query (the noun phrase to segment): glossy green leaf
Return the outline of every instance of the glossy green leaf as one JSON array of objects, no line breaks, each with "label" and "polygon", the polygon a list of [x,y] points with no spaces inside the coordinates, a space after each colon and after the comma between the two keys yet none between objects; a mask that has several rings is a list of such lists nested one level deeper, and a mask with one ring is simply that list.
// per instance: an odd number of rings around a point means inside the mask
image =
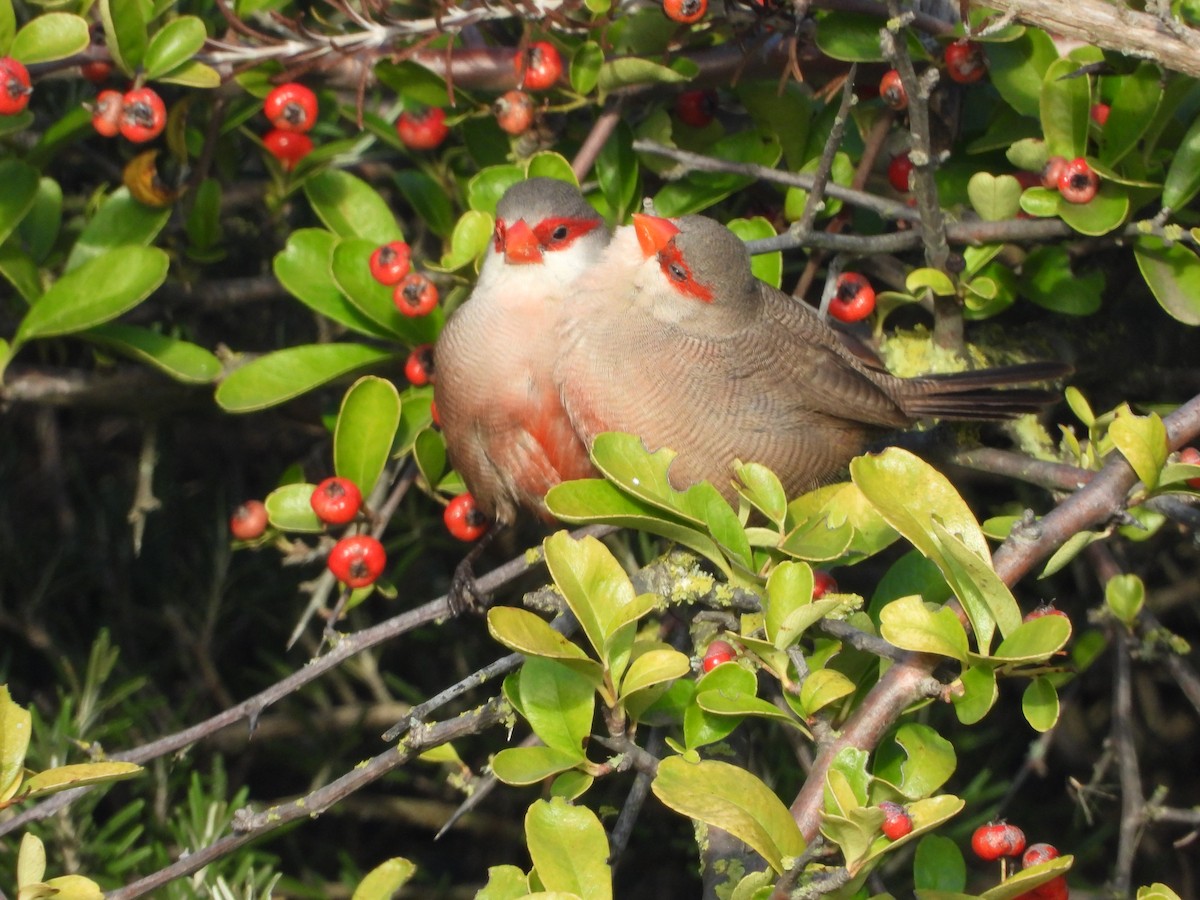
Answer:
[{"label": "glossy green leaf", "polygon": [[36,169],[16,159],[7,159],[0,162],[0,244],[2,244],[34,206],[37,199],[39,184],[39,174]]},{"label": "glossy green leaf", "polygon": [[1058,58],[1058,52],[1052,40],[1045,32],[1038,29],[1027,29],[1019,38],[1009,42],[985,44],[988,63],[988,79],[995,87],[1005,102],[1023,116],[1038,117],[1040,110],[1040,98],[1045,74],[1050,65]]},{"label": "glossy green leaf", "polygon": [[847,869],[852,874],[858,874],[870,850],[873,839],[880,829],[884,820],[884,812],[877,808],[855,807],[848,810],[842,815],[827,813],[822,819],[820,825],[821,834],[840,849]]},{"label": "glossy green leaf", "polygon": [[960,677],[962,693],[951,696],[957,718],[965,725],[970,725],[982,720],[992,708],[998,697],[998,689],[994,670],[990,666],[982,665],[965,669]]},{"label": "glossy green leaf", "polygon": [[506,784],[518,786],[536,784],[551,776],[572,769],[582,761],[580,754],[567,753],[553,748],[542,746],[540,747],[519,747],[502,749],[492,760],[492,770],[498,779]]},{"label": "glossy green leaf", "polygon": [[45,883],[46,888],[50,891],[49,895],[58,900],[103,900],[105,895],[96,882],[84,876],[78,875],[66,875],[48,879]]},{"label": "glossy green leaf", "polygon": [[86,50],[90,43],[89,27],[86,20],[80,16],[63,12],[44,12],[29,20],[17,33],[7,54],[27,65],[49,62],[66,58]]},{"label": "glossy green leaf", "polygon": [[[273,269],[276,277],[289,292],[308,307],[328,318],[357,332],[381,338],[393,338],[395,333],[370,317],[342,293],[332,275],[332,263],[335,250],[340,242],[334,234],[322,229],[297,229],[290,234],[284,248],[273,259]],[[360,302],[366,305],[372,304],[371,294]]]},{"label": "glossy green leaf", "polygon": [[28,832],[22,836],[18,855],[17,870],[18,884],[22,887],[36,883],[40,883],[45,874],[45,867],[46,861],[44,844],[41,839]]},{"label": "glossy green leaf", "polygon": [[809,153],[808,146],[816,101],[803,86],[789,81],[781,90],[775,80],[767,81],[744,78],[738,80],[736,87],[737,97],[752,117],[757,128],[773,135],[780,145],[788,168],[793,171],[800,171],[814,154]]},{"label": "glossy green leaf", "polygon": [[1099,308],[1105,281],[1103,273],[1097,270],[1082,274],[1072,272],[1066,246],[1054,245],[1034,248],[1028,255],[1022,268],[1020,292],[1043,308],[1071,315],[1090,315]]},{"label": "glossy green leaf", "polygon": [[1073,865],[1074,857],[1066,855],[1014,873],[1001,883],[979,894],[977,900],[1017,900],[1033,892],[1035,888],[1068,872]]},{"label": "glossy green leaf", "polygon": [[155,367],[177,381],[192,384],[205,384],[213,382],[220,376],[222,369],[221,362],[214,354],[195,344],[141,327],[114,323],[93,327],[83,336],[112,350]]},{"label": "glossy green leaf", "polygon": [[1060,708],[1057,692],[1052,681],[1045,677],[1037,677],[1032,680],[1022,695],[1022,711],[1027,721],[1035,731],[1046,732],[1057,724]]},{"label": "glossy green leaf", "polygon": [[352,385],[343,398],[334,435],[334,467],[337,475],[348,479],[357,485],[365,498],[372,493],[389,457],[400,418],[401,401],[396,386],[386,379],[375,376],[364,376]]},{"label": "glossy green leaf", "polygon": [[943,606],[934,611],[929,610],[919,596],[914,595],[896,600],[884,607],[880,613],[880,634],[890,643],[902,649],[951,657],[966,663],[968,650],[966,632],[955,614],[949,609]]},{"label": "glossy green leaf", "polygon": [[914,855],[913,866],[914,885],[917,890],[962,891],[966,889],[966,863],[961,851],[951,838],[935,834],[927,834],[920,838]]},{"label": "glossy green leaf", "polygon": [[1172,155],[1164,182],[1162,200],[1164,206],[1177,210],[1186,205],[1200,190],[1200,115],[1191,124]]},{"label": "glossy green leaf", "polygon": [[1200,325],[1200,260],[1194,250],[1181,243],[1168,243],[1157,237],[1141,236],[1134,242],[1134,255],[1143,277],[1161,307],[1176,320],[1191,326]]},{"label": "glossy green leaf", "polygon": [[469,179],[467,187],[467,201],[471,210],[482,212],[494,217],[499,200],[510,187],[524,179],[524,171],[522,167],[510,164],[486,167]]},{"label": "glossy green leaf", "polygon": [[164,25],[150,40],[142,60],[147,79],[156,79],[176,69],[186,63],[203,48],[207,35],[203,21],[196,16],[184,15],[172,20]]},{"label": "glossy green leaf", "polygon": [[222,189],[219,180],[210,177],[203,180],[195,191],[192,208],[185,225],[187,236],[190,243],[189,252],[208,251],[220,242],[222,233],[221,213],[220,209]]},{"label": "glossy green leaf", "polygon": [[438,236],[443,238],[450,237],[455,223],[455,214],[453,205],[446,189],[426,173],[416,169],[405,168],[395,171],[392,177],[408,205],[412,207],[418,218]]},{"label": "glossy green leaf", "polygon": [[660,763],[651,789],[664,804],[685,816],[722,829],[743,841],[762,856],[775,871],[782,873],[785,859],[798,856],[804,851],[806,843],[788,809],[768,787],[745,769],[715,760],[688,761],[681,757],[670,757]]},{"label": "glossy green leaf", "polygon": [[990,645],[996,626],[1005,637],[1011,634],[1021,625],[1021,612],[1010,590],[992,568],[990,557],[981,557],[966,546],[959,536],[948,531],[936,519],[932,524],[941,553],[937,563],[970,619],[982,652],[986,652]]},{"label": "glossy green leaf", "polygon": [[1167,885],[1160,883],[1155,883],[1149,886],[1144,886],[1139,888],[1136,895],[1136,900],[1180,900],[1179,895]]},{"label": "glossy green leaf", "polygon": [[1105,585],[1105,602],[1110,611],[1123,623],[1128,627],[1132,627],[1144,604],[1145,598],[1144,584],[1138,576],[1133,574],[1120,574],[1110,579]]},{"label": "glossy green leaf", "polygon": [[[443,309],[438,305],[428,316],[408,317],[399,312],[393,298],[394,288],[378,283],[370,273],[370,257],[378,245],[365,238],[342,238],[333,245],[330,267],[333,281],[343,300],[369,320],[376,331],[381,331],[411,346],[434,342],[444,320]],[[330,311],[336,311],[338,306],[329,306]]]},{"label": "glossy green leaf", "polygon": [[594,813],[585,807],[573,805],[559,798],[535,801],[528,809],[525,819],[526,842],[538,879],[546,891],[573,894],[585,900],[612,900],[612,872],[608,863],[609,845],[604,828]]},{"label": "glossy green leaf", "polygon": [[[873,555],[896,541],[897,533],[857,486],[849,481],[818,488],[793,500],[788,507],[789,517],[798,524],[781,545],[781,549],[803,559],[832,559],[844,556],[851,562]],[[826,552],[838,549],[834,555],[807,555],[824,542]],[[830,533],[826,542],[815,536],[821,528]],[[844,541],[837,534],[848,535],[848,540]]]},{"label": "glossy green leaf", "polygon": [[53,284],[31,308],[19,326],[13,342],[15,347],[31,339],[49,337],[82,331],[110,320],[139,304],[158,288],[166,278],[169,262],[168,254],[156,248],[126,246],[113,249],[66,274]]},{"label": "glossy green leaf", "polygon": [[[764,254],[756,254],[751,259],[751,265],[754,276],[760,280],[776,288],[782,285],[783,260],[781,251]],[[757,216],[752,218],[739,218],[728,221],[726,226],[744,241],[777,237],[774,226],[765,217]]]},{"label": "glossy green leaf", "polygon": [[170,218],[171,208],[150,208],[133,199],[126,188],[122,187],[110,194],[93,217],[89,220],[76,240],[68,257],[65,269],[70,271],[114,248],[127,245],[148,245],[152,243]]},{"label": "glossy green leaf", "polygon": [[[45,263],[53,250],[60,235],[63,215],[63,195],[61,186],[53,178],[43,177],[38,180],[37,189],[33,204],[22,216],[18,214],[10,221],[19,222],[18,229],[22,243],[30,256],[39,263]],[[6,222],[5,226],[0,226],[0,232],[7,231],[10,223]],[[0,236],[0,243],[5,239]]]},{"label": "glossy green leaf", "polygon": [[140,65],[148,42],[148,38],[142,4],[137,0],[99,0],[98,6],[105,35],[105,43],[115,63],[126,74],[132,76]]},{"label": "glossy green leaf", "polygon": [[216,401],[227,412],[251,412],[277,405],[337,379],[398,358],[396,354],[388,350],[357,344],[333,343],[292,347],[257,358],[230,373],[216,390]]},{"label": "glossy green leaf", "polygon": [[547,746],[565,753],[576,754],[580,762],[584,758],[583,743],[590,733],[594,710],[596,681],[574,668],[554,660],[537,657],[529,657],[522,668],[518,684],[521,711],[536,734]]},{"label": "glossy green leaf", "polygon": [[526,161],[526,178],[544,177],[566,182],[578,186],[578,180],[568,160],[559,153],[551,150],[538,151]]},{"label": "glossy green leaf", "polygon": [[956,769],[957,759],[953,744],[927,725],[910,722],[900,726],[891,742],[881,745],[876,755],[875,775],[898,788],[907,799],[914,800],[930,796],[947,782]]},{"label": "glossy green leaf", "polygon": [[1023,188],[1014,176],[1006,174],[994,176],[989,173],[981,171],[974,174],[968,183],[967,190],[971,205],[984,221],[996,221],[1014,218],[1020,210],[1020,196]]},{"label": "glossy green leaf", "polygon": [[28,778],[22,786],[22,793],[31,799],[78,787],[124,780],[139,774],[143,771],[142,766],[129,762],[108,761],[65,765],[42,771]]},{"label": "glossy green leaf", "polygon": [[734,716],[740,720],[746,717],[755,717],[767,719],[798,728],[807,734],[807,729],[795,718],[771,702],[757,697],[752,693],[744,693],[725,690],[703,690],[696,693],[696,703],[704,712],[717,716]]},{"label": "glossy green leaf", "polygon": [[597,156],[595,167],[596,177],[605,200],[612,213],[611,220],[619,224],[625,222],[628,214],[636,210],[638,204],[639,170],[637,157],[632,148],[633,134],[628,124],[623,121],[617,125]]},{"label": "glossy green leaf", "polygon": [[1023,191],[1020,197],[1020,205],[1022,210],[1029,215],[1040,218],[1057,217],[1062,200],[1057,191],[1053,191],[1039,186],[1034,186]]},{"label": "glossy green leaf", "polygon": [[390,207],[374,188],[358,177],[339,169],[328,169],[304,181],[304,191],[315,213],[330,230],[342,237],[362,237],[379,245],[403,239],[403,234]]},{"label": "glossy green leaf", "polygon": [[445,439],[441,432],[434,428],[424,428],[417,433],[412,446],[412,453],[421,475],[429,486],[437,486],[446,473],[448,462]]},{"label": "glossy green leaf", "polygon": [[215,89],[223,83],[221,75],[217,70],[205,64],[193,60],[184,63],[159,77],[160,82],[202,89]]},{"label": "glossy green leaf", "polygon": [[13,701],[7,685],[0,683],[0,803],[9,800],[18,790],[23,779],[25,759],[31,735],[31,717],[28,711]]},{"label": "glossy green leaf", "polygon": [[470,210],[463,214],[456,223],[451,236],[449,251],[444,254],[440,262],[440,268],[446,271],[454,271],[474,263],[486,250],[490,242],[494,226],[492,215],[474,210]]},{"label": "glossy green leaf", "polygon": [[270,492],[264,501],[271,525],[284,532],[321,533],[325,530],[324,523],[318,518],[312,508],[311,501],[315,485],[307,483],[294,483],[281,486]]},{"label": "glossy green leaf", "polygon": [[634,85],[665,84],[681,84],[691,80],[688,76],[666,66],[644,59],[633,57],[619,57],[603,62],[596,75],[596,85],[602,95],[618,88]]},{"label": "glossy green leaf", "polygon": [[1103,128],[1099,154],[1101,161],[1110,166],[1115,165],[1135,148],[1153,121],[1163,97],[1160,69],[1150,61],[1142,61],[1132,73],[1116,78],[1118,86],[1113,97],[1107,122]]},{"label": "glossy green leaf", "polygon": [[814,715],[826,706],[854,692],[856,685],[846,676],[835,669],[820,669],[813,672],[804,680],[799,697],[800,704],[808,716]]},{"label": "glossy green leaf", "polygon": [[622,680],[620,695],[622,699],[640,690],[671,680],[682,677],[690,672],[690,661],[686,655],[665,645],[653,646],[643,652],[638,652],[638,648],[635,644],[632,660]]},{"label": "glossy green leaf", "polygon": [[1129,213],[1130,203],[1128,189],[1108,181],[1102,181],[1094,198],[1086,204],[1071,203],[1059,196],[1058,213],[1063,220],[1076,231],[1089,236],[1098,236],[1106,234],[1124,223]]},{"label": "glossy green leaf", "polygon": [[717,715],[706,712],[699,704],[698,697],[701,692],[717,692],[731,697],[754,696],[757,689],[757,682],[754,674],[736,663],[727,663],[716,667],[697,682],[684,710],[684,734],[687,747],[693,749],[723,740],[740,724],[742,718],[728,713]]},{"label": "glossy green leaf", "polygon": [[522,870],[514,866],[508,865],[488,867],[488,880],[484,887],[475,895],[475,900],[520,900],[530,893],[529,879]]},{"label": "glossy green leaf", "polygon": [[595,777],[579,769],[571,769],[560,773],[556,776],[550,786],[550,796],[562,798],[567,801],[573,801],[587,792],[595,781]]},{"label": "glossy green leaf", "polygon": [[1088,78],[1064,78],[1077,70],[1080,64],[1068,58],[1059,58],[1050,64],[1045,71],[1039,101],[1039,113],[1049,156],[1058,155],[1070,160],[1083,155],[1086,148],[1091,98]]},{"label": "glossy green leaf", "polygon": [[1166,430],[1160,417],[1153,412],[1145,416],[1138,416],[1122,410],[1110,425],[1108,434],[1114,444],[1129,463],[1147,490],[1153,490],[1157,485],[1160,473],[1166,462],[1169,451]]},{"label": "glossy green leaf", "polygon": [[[16,31],[16,17],[11,0],[0,0],[0,54],[8,54],[11,43]],[[33,880],[41,880],[40,876]]]},{"label": "glossy green leaf", "polygon": [[[654,207],[659,215],[673,217],[702,211],[753,182],[753,176],[729,173],[693,172],[684,178],[667,183],[654,197]],[[706,154],[729,162],[774,167],[782,154],[782,148],[774,136],[755,130],[748,130],[731,134],[706,148]]]},{"label": "glossy green leaf", "polygon": [[765,626],[767,637],[777,649],[786,649],[799,637],[799,633],[783,629],[784,624],[798,609],[812,606],[814,581],[811,567],[806,563],[782,562],[773,569],[767,579],[767,594],[765,606]]},{"label": "glossy green leaf", "polygon": [[1059,615],[1044,615],[1025,622],[1000,644],[993,655],[994,659],[1012,663],[1024,663],[1045,661],[1065,646],[1072,632],[1071,623],[1067,617]]},{"label": "glossy green leaf", "polygon": [[1048,560],[1038,578],[1046,578],[1061,570],[1074,559],[1088,546],[1097,541],[1103,540],[1109,535],[1105,533],[1086,531],[1081,531],[1074,534],[1063,543]]},{"label": "glossy green leaf", "polygon": [[778,527],[783,527],[787,513],[787,498],[781,482],[778,477],[766,467],[757,463],[748,463],[734,467],[738,482],[737,489],[739,494]]},{"label": "glossy green leaf", "polygon": [[408,860],[400,857],[394,857],[375,867],[360,881],[351,896],[351,900],[391,900],[395,893],[416,874],[416,866]]},{"label": "glossy green leaf", "polygon": [[599,73],[604,61],[604,53],[599,44],[594,41],[588,40],[579,45],[572,55],[569,66],[569,79],[573,90],[578,94],[586,95],[596,88],[599,78]]},{"label": "glossy green leaf", "polygon": [[514,607],[498,606],[487,610],[488,629],[493,638],[508,648],[526,655],[562,660],[589,660],[587,654],[576,644],[554,629],[540,617],[530,611]]},{"label": "glossy green leaf", "polygon": [[910,293],[916,294],[927,288],[939,296],[953,296],[956,291],[953,281],[942,271],[932,268],[918,268],[911,271],[906,278],[905,289]]},{"label": "glossy green leaf", "polygon": [[375,72],[381,83],[389,88],[412,105],[439,107],[449,106],[450,100],[445,79],[426,67],[408,60],[396,64],[386,63],[377,66]]},{"label": "glossy green leaf", "polygon": [[827,12],[817,16],[816,43],[822,52],[833,59],[848,62],[881,62],[885,60],[880,41],[880,31],[884,24],[880,16],[862,13],[838,12]]}]

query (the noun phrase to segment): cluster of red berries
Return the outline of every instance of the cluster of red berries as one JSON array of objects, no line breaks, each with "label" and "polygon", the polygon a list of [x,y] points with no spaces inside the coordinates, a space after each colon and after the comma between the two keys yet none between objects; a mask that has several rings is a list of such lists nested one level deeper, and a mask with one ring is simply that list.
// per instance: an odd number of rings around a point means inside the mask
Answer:
[{"label": "cluster of red berries", "polygon": [[[368,586],[377,580],[386,566],[386,554],[382,545],[376,538],[366,534],[355,534],[343,537],[336,542],[327,559],[327,568],[340,581],[352,589]],[[353,481],[343,477],[331,476],[318,483],[311,496],[310,503],[313,511],[324,524],[335,526],[348,525],[358,517],[363,505],[361,490]]]},{"label": "cluster of red berries", "polygon": [[424,274],[411,271],[411,250],[404,241],[393,241],[375,248],[369,260],[369,268],[372,278],[380,284],[393,288],[393,302],[399,312],[408,317],[418,317],[428,315],[437,306],[439,295],[436,285]]},{"label": "cluster of red berries", "polygon": [[28,105],[32,91],[30,76],[25,66],[14,58],[6,56],[0,58],[0,115],[7,116],[16,115],[25,110]]},{"label": "cluster of red berries", "polygon": [[[1027,847],[1025,833],[1016,826],[1003,822],[986,824],[976,829],[971,840],[972,850],[979,858],[989,862],[1004,858],[1020,857],[1022,868],[1028,868],[1058,858],[1060,854],[1057,848],[1047,843],[1036,843]],[[1065,876],[1060,875],[1018,896],[1015,900],[1067,900],[1069,892]]]},{"label": "cluster of red berries", "polygon": [[875,309],[876,297],[875,291],[866,277],[858,273],[848,272],[839,275],[836,281],[834,294],[829,303],[829,314],[837,320],[848,323],[861,321],[870,315]]},{"label": "cluster of red berries", "polygon": [[263,105],[264,114],[273,127],[263,138],[263,145],[278,160],[285,171],[290,171],[313,150],[313,142],[307,133],[314,127],[318,114],[318,104],[315,92],[298,82],[288,82],[272,89],[265,99]]},{"label": "cluster of red berries", "polygon": [[1069,161],[1063,157],[1055,155],[1048,159],[1042,173],[1041,182],[1044,187],[1050,190],[1057,190],[1066,201],[1077,204],[1089,203],[1095,196],[1099,186],[1099,177],[1082,156]]},{"label": "cluster of red berries", "polygon": [[154,89],[142,86],[123,93],[110,89],[102,90],[91,107],[93,127],[97,133],[105,137],[113,137],[119,134],[133,143],[145,143],[157,137],[164,129],[167,116],[164,101]]}]

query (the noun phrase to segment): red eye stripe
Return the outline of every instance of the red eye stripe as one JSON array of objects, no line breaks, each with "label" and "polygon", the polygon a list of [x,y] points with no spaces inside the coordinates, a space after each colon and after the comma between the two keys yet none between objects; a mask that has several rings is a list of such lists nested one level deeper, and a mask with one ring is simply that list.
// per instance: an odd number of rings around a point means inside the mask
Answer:
[{"label": "red eye stripe", "polygon": [[532,229],[541,247],[548,250],[556,250],[568,247],[577,239],[595,229],[600,224],[600,220],[563,217],[552,217],[541,221]]},{"label": "red eye stripe", "polygon": [[506,225],[503,219],[497,218],[495,223],[493,236],[494,252],[499,253],[504,253],[504,246],[506,229]]},{"label": "red eye stripe", "polygon": [[672,243],[658,253],[658,259],[663,273],[673,287],[683,295],[707,303],[713,302],[714,296],[711,288],[697,281],[683,259],[679,249]]}]

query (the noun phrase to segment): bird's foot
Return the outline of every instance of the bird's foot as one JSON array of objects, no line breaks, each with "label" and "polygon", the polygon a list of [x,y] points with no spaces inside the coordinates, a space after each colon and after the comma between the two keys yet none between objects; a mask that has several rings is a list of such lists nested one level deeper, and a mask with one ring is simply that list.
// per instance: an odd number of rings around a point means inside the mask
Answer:
[{"label": "bird's foot", "polygon": [[456,566],[448,594],[448,601],[451,615],[457,616],[465,612],[483,613],[489,604],[489,595],[480,590],[475,576],[472,557],[476,555],[473,551]]}]

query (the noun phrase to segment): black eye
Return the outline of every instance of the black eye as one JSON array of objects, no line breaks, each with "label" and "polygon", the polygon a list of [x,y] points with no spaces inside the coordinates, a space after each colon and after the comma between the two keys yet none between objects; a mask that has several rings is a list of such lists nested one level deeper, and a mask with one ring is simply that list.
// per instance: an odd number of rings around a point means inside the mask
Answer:
[{"label": "black eye", "polygon": [[555,228],[551,235],[552,240],[557,242],[565,240],[569,235],[569,228],[565,225],[560,225],[556,228]]},{"label": "black eye", "polygon": [[668,267],[668,271],[672,279],[678,282],[684,282],[688,280],[688,272],[683,266],[678,263],[671,263]]}]

